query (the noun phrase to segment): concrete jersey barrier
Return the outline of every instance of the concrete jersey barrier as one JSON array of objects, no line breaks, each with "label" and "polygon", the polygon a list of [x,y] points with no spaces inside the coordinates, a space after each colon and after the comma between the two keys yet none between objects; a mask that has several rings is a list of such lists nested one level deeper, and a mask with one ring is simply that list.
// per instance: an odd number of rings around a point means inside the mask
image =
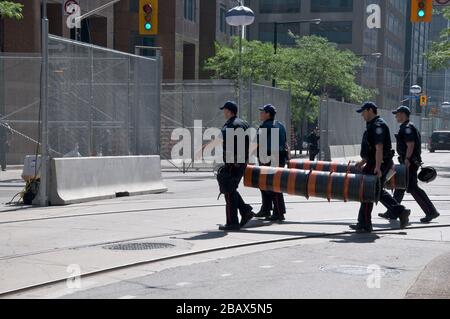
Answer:
[{"label": "concrete jersey barrier", "polygon": [[167,188],[162,180],[161,173],[161,162],[159,156],[124,156],[122,157],[102,157],[60,158],[52,159],[50,168],[51,172],[51,182],[49,192],[49,200],[51,205],[64,205],[103,199],[116,198],[118,193],[133,195],[137,195],[166,192]]}]

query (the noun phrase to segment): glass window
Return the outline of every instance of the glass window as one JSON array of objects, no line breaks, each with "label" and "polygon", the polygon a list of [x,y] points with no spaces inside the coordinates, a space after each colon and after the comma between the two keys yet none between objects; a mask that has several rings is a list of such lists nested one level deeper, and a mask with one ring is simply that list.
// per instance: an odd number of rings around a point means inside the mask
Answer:
[{"label": "glass window", "polygon": [[188,20],[195,22],[196,20],[196,0],[184,0],[184,17],[187,21]]},{"label": "glass window", "polygon": [[220,32],[226,33],[227,26],[225,16],[226,12],[226,8],[222,6],[221,5],[220,12]]},{"label": "glass window", "polygon": [[260,0],[259,3],[259,7],[260,13],[296,13],[300,12],[301,8],[301,0]]},{"label": "glass window", "polygon": [[[278,44],[287,45],[295,45],[295,39],[289,36],[289,30],[297,36],[300,32],[300,23],[287,23],[285,24],[278,24],[277,29],[277,34]],[[259,40],[265,42],[274,42],[274,23],[259,23]]]},{"label": "glass window", "polygon": [[340,22],[323,22],[319,25],[311,24],[311,34],[319,36],[326,38],[331,42],[342,44],[348,44],[352,43],[352,21],[344,21]]},{"label": "glass window", "polygon": [[352,12],[353,10],[353,0],[311,0],[311,12]]}]

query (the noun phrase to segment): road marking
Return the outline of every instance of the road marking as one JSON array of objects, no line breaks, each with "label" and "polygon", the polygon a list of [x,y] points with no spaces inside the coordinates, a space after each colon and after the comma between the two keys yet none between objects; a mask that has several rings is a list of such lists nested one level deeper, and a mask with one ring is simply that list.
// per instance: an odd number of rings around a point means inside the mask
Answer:
[{"label": "road marking", "polygon": [[305,261],[301,260],[294,260],[296,261],[292,261],[292,263],[302,263]]},{"label": "road marking", "polygon": [[233,275],[229,273],[224,273],[226,274],[222,274],[221,277],[228,277]]},{"label": "road marking", "polygon": [[272,268],[275,266],[267,265],[262,265],[264,266],[260,266],[260,268],[267,269]]},{"label": "road marking", "polygon": [[135,296],[130,295],[126,295],[118,298],[119,299],[134,299],[137,297]]},{"label": "road marking", "polygon": [[179,282],[181,283],[177,283],[176,286],[179,286],[181,287],[192,284],[188,282]]}]

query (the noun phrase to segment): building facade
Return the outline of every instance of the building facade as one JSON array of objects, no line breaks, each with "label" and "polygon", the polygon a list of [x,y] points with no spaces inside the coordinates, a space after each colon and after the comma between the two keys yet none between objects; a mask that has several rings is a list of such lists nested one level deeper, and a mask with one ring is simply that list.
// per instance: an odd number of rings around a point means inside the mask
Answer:
[{"label": "building facade", "polygon": [[[23,11],[24,18],[19,21],[11,19],[0,19],[0,51],[4,52],[25,53],[36,53],[40,51],[40,36],[41,22],[40,18],[41,8],[40,1],[32,0],[17,0],[16,2],[24,4]],[[111,7],[84,20],[81,25],[80,40],[91,43],[104,47],[113,48],[114,44],[114,19],[113,8]],[[75,39],[76,35],[74,31],[69,29],[66,24],[68,16],[64,11],[64,0],[48,0],[47,9],[47,14],[49,22],[49,33],[59,36]],[[100,6],[109,2],[109,0],[78,0],[81,10],[81,14],[88,12]]]},{"label": "building facade", "polygon": [[[247,0],[246,4],[256,12],[256,21],[250,28],[249,39],[273,42],[274,36],[274,22],[290,22],[278,26],[277,38],[280,45],[293,45],[294,41],[288,34],[289,30],[300,36],[311,35],[316,35],[324,37],[337,44],[338,48],[351,50],[357,55],[364,58],[365,64],[358,76],[358,82],[366,87],[379,89],[376,100],[379,105],[384,108],[392,108],[399,104],[404,98],[404,87],[408,85],[411,55],[411,46],[407,43],[412,41],[408,2],[404,0],[257,0]],[[371,8],[375,4],[381,8],[381,28],[369,28],[367,21],[372,13]],[[415,33],[416,41],[423,41],[428,31],[427,26],[421,26]],[[322,19],[320,24],[294,22],[296,20]],[[416,70],[414,74],[418,80],[425,81],[420,70]],[[423,56],[419,54],[413,54],[417,64],[423,60]],[[416,44],[415,51],[424,47]]]},{"label": "building facade", "polygon": [[[230,27],[225,24],[224,10],[228,10],[232,5],[233,1],[229,0],[169,0],[159,1],[159,19],[158,34],[154,36],[144,36],[139,34],[138,18],[139,8],[139,0],[123,0],[115,5],[114,9],[115,21],[115,49],[126,52],[134,53],[136,46],[160,47],[163,60],[163,79],[177,81],[184,80],[194,80],[202,78],[208,78],[209,74],[203,70],[203,64],[206,59],[214,54],[214,41],[229,42],[231,33]],[[143,55],[154,55],[153,50],[142,50]]]},{"label": "building facade", "polygon": [[[163,60],[163,80],[176,81],[209,78],[211,74],[203,70],[203,64],[209,57],[214,55],[214,41],[229,43],[232,35],[236,35],[236,30],[225,23],[225,12],[237,3],[233,0],[159,0],[159,33],[154,36],[144,36],[139,34],[139,0],[123,0],[82,21],[80,33],[75,35],[75,29],[69,29],[66,24],[68,16],[64,11],[65,0],[48,0],[47,11],[49,22],[49,30],[51,34],[73,39],[77,38],[81,41],[129,53],[136,54],[136,46],[160,47]],[[30,0],[19,0],[24,6],[24,19],[20,21],[5,19],[0,19],[0,52],[35,53],[40,52],[40,1]],[[82,14],[90,11],[110,1],[111,0],[78,0]],[[154,50],[143,50],[138,54],[149,55],[155,55]]]}]

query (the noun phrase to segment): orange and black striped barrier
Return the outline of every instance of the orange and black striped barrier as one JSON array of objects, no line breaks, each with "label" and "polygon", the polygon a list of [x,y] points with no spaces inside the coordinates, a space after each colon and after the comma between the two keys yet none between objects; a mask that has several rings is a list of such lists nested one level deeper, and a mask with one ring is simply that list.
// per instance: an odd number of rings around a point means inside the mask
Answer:
[{"label": "orange and black striped barrier", "polygon": [[[320,161],[315,161],[301,160],[295,159],[297,160],[291,160],[287,163],[289,168],[304,170],[314,170],[326,172],[348,173],[355,174],[362,174],[356,167],[356,162],[343,163]],[[407,169],[405,165],[394,165],[395,175],[386,183],[385,187],[388,189],[407,189],[408,183],[408,174]]]},{"label": "orange and black striped barrier", "polygon": [[244,185],[248,187],[257,188],[263,190],[300,196],[308,198],[313,197],[324,198],[330,200],[334,199],[347,201],[366,202],[378,202],[380,194],[380,182],[378,177],[369,175],[356,174],[332,172],[310,171],[304,170],[279,168],[263,166],[254,166],[248,165],[245,172],[244,179]]}]

